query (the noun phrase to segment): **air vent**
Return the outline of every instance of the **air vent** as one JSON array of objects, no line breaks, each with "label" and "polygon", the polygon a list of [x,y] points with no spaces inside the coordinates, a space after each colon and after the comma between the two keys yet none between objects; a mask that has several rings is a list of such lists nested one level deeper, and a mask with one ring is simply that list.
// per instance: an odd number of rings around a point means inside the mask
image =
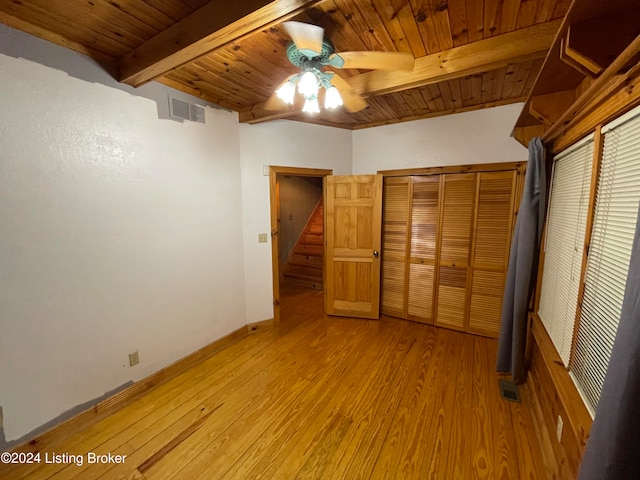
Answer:
[{"label": "air vent", "polygon": [[520,403],[519,389],[517,385],[511,382],[503,380],[499,380],[501,396],[506,399],[510,401]]},{"label": "air vent", "polygon": [[171,118],[203,124],[205,124],[205,108],[199,105],[194,104],[169,96],[170,116]]}]

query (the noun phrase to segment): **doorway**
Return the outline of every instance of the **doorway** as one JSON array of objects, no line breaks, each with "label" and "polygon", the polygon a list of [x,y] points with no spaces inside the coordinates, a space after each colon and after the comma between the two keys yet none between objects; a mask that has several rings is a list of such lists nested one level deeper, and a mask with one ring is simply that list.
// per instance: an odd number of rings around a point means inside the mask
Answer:
[{"label": "doorway", "polygon": [[[303,263],[316,263],[321,260],[317,256],[304,254],[307,248],[310,254],[318,250],[323,251],[324,245],[314,240],[313,232],[309,232],[310,244],[297,247],[302,250],[296,254],[294,249],[303,232],[299,229],[309,226],[307,220],[311,212],[307,212],[307,218],[303,218],[305,210],[309,210],[309,204],[313,202],[304,191],[313,192],[319,185],[321,202],[325,190],[321,187],[324,177],[332,174],[332,170],[307,168],[269,166],[270,186],[270,206],[272,249],[272,269],[274,320],[274,325],[280,326],[282,294],[294,294],[298,297],[303,298],[312,295],[313,289],[318,284],[309,277],[307,286],[283,286],[283,272],[288,269],[289,278],[293,279],[297,275],[301,283],[305,282],[305,276],[300,265],[296,266],[294,262]],[[287,262],[293,251],[294,266],[287,266]],[[298,201],[295,196],[297,192],[304,196],[305,200]],[[288,191],[281,195],[280,189],[285,184]],[[316,291],[313,295],[322,295],[322,290]],[[297,201],[300,205],[290,205]]]}]

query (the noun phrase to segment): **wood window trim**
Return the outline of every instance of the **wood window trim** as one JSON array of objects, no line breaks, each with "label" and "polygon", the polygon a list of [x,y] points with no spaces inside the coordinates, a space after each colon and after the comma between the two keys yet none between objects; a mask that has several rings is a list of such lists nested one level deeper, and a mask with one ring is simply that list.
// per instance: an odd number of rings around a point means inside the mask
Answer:
[{"label": "wood window trim", "polygon": [[[570,369],[574,362],[576,344],[581,318],[581,312],[585,291],[586,269],[595,213],[595,207],[598,184],[603,160],[604,136],[602,132],[603,124],[598,124],[595,129],[594,136],[594,148],[592,160],[592,170],[586,228],[583,249],[578,297],[569,364],[569,368],[565,367],[550,337],[537,313],[539,308],[545,255],[543,250],[540,251],[537,281],[533,301],[533,308],[530,313],[529,334],[527,340],[527,365],[531,367],[531,353],[534,342],[540,352],[545,368],[549,373],[555,392],[555,396],[567,418],[563,417],[565,428],[569,427],[572,433],[580,444],[583,450],[588,439],[593,420],[584,400],[570,374]],[[542,244],[544,244],[547,231],[547,221],[545,221]],[[623,108],[614,117],[619,117],[631,108]],[[544,424],[544,419],[538,418],[538,422]],[[560,412],[554,410],[553,414],[557,416]],[[541,385],[537,388],[544,388],[549,386]],[[530,384],[530,388],[537,387]]]},{"label": "wood window trim", "polygon": [[[588,135],[578,143],[553,159],[553,166],[549,169],[550,187],[547,196],[544,238],[540,245],[540,264],[535,312],[540,316],[565,365],[569,366],[573,350],[572,338],[577,319],[577,306],[580,301],[580,291],[583,280],[582,260],[587,237],[588,220],[593,210],[593,161],[596,142],[593,135]],[[558,309],[555,305],[567,305],[567,309]],[[542,302],[542,292],[545,292],[545,302]],[[547,257],[547,251],[551,256]]]},{"label": "wood window trim", "polygon": [[[640,9],[631,1],[624,0],[605,3],[597,0],[576,0],[571,4],[547,56],[513,131],[514,137],[525,146],[533,136],[541,136],[544,142],[554,146],[554,153],[560,152],[583,137],[599,123],[607,123],[624,108],[629,108],[640,103],[638,84],[640,80],[640,65],[630,66],[640,51],[640,38],[634,29],[640,14]],[[533,103],[550,93],[568,93],[564,102],[571,104],[561,109],[548,109],[546,118],[540,118],[531,108]],[[612,30],[617,31],[619,39],[615,42],[600,42]],[[585,68],[590,61],[598,61],[598,74]],[[584,32],[592,32],[594,23],[600,29],[592,35]],[[568,55],[569,50],[578,55]]]},{"label": "wood window trim", "polygon": [[[603,125],[625,114],[640,104],[640,75],[627,83],[626,88],[608,89],[604,100],[592,111],[570,125],[555,139],[545,143],[548,151],[557,154],[565,150],[589,134],[594,133],[594,147],[592,179],[588,213],[579,291],[570,363],[572,365],[576,338],[580,323],[580,313],[584,295],[586,266],[595,210],[595,198],[601,165],[604,140],[601,130]],[[565,427],[569,426],[584,447],[587,441],[592,422],[592,418],[584,401],[553,345],[550,338],[536,312],[539,308],[545,255],[541,248],[536,285],[531,304],[529,330],[527,338],[526,357],[527,369],[532,367],[532,352],[535,344],[538,348],[546,368],[551,376],[556,397],[566,412]],[[544,412],[537,420],[540,427],[545,424]],[[543,245],[547,232],[547,222],[545,222],[542,239]],[[556,422],[558,412],[554,412],[555,418],[545,420]],[[552,163],[548,161],[548,173]],[[549,388],[546,384],[538,388]],[[623,77],[631,77],[629,73]],[[530,384],[530,388],[537,387]]]},{"label": "wood window trim", "polygon": [[[540,303],[544,270],[545,254],[544,247],[548,230],[548,218],[545,218],[538,261],[538,267],[535,286],[530,306],[530,314],[531,320],[528,326],[529,330],[527,335],[525,361],[528,369],[531,363],[532,342],[536,342],[550,372],[552,371],[551,365],[555,365],[554,369],[561,368],[566,374],[566,379],[577,393],[577,389],[553,344],[538,314]],[[584,296],[586,263],[588,256],[588,247],[590,243],[595,207],[595,200],[604,141],[600,124],[594,133],[594,148],[592,164],[592,173],[587,214],[587,219],[576,312],[569,364],[573,361],[575,342],[579,328],[581,305]],[[556,382],[558,377],[554,377],[554,383],[558,391],[566,389],[560,381]],[[579,392],[577,397],[573,397],[586,411],[586,406]],[[547,187],[547,197],[545,201],[548,209],[550,190]],[[549,188],[551,169],[547,167]],[[552,167],[553,160],[546,166]],[[547,340],[550,345],[545,345]],[[565,409],[569,411],[566,404]]]},{"label": "wood window trim", "polygon": [[[584,242],[576,313],[569,364],[571,365],[574,355],[574,349],[579,327],[581,312],[581,307],[584,296],[586,267],[595,211],[595,204],[604,144],[604,136],[601,131],[603,126],[601,124],[596,127],[594,134],[594,147],[592,163],[592,169],[585,236]],[[541,289],[544,270],[545,252],[543,248],[540,248],[535,290],[534,289],[531,313],[539,319],[538,313],[540,305]],[[541,246],[545,244],[547,232],[548,219],[546,217],[541,240]],[[547,192],[546,204],[548,205],[550,192],[548,187]],[[549,174],[552,169],[548,169]],[[528,353],[531,350],[527,348]],[[581,397],[580,401],[584,403]]]},{"label": "wood window trim", "polygon": [[596,197],[600,174],[604,144],[604,136],[602,133],[602,125],[598,125],[594,134],[594,148],[592,164],[592,172],[587,215],[587,219],[581,267],[581,272],[577,302],[576,315],[572,337],[570,358],[569,365],[572,366],[574,361],[576,344],[578,335],[585,290],[585,280],[588,255],[591,241],[595,210]]},{"label": "wood window trim", "polygon": [[620,76],[614,85],[607,88],[602,93],[595,93],[593,102],[597,105],[583,111],[556,136],[551,143],[553,153],[558,153],[571,145],[594,130],[600,124],[605,124],[626,113],[640,104],[640,65],[629,70],[626,74]]}]

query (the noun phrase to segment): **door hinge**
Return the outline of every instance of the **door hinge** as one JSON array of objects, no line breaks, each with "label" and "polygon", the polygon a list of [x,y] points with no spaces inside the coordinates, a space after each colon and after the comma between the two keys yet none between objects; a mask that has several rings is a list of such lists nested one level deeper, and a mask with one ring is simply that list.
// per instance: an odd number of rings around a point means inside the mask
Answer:
[{"label": "door hinge", "polygon": [[278,231],[274,229],[275,230],[272,230],[271,234],[272,238],[277,236],[278,235]]},{"label": "door hinge", "polygon": [[275,306],[279,306],[280,304],[279,299],[274,299],[273,304]]}]

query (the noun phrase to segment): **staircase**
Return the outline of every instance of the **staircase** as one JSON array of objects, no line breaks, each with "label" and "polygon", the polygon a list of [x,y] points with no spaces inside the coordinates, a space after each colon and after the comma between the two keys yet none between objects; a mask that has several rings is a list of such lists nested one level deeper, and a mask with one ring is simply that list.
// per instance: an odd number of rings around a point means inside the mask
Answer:
[{"label": "staircase", "polygon": [[322,199],[320,199],[298,239],[287,262],[284,267],[282,275],[283,281],[321,290],[323,287],[323,258],[324,248],[323,225],[323,208]]}]

